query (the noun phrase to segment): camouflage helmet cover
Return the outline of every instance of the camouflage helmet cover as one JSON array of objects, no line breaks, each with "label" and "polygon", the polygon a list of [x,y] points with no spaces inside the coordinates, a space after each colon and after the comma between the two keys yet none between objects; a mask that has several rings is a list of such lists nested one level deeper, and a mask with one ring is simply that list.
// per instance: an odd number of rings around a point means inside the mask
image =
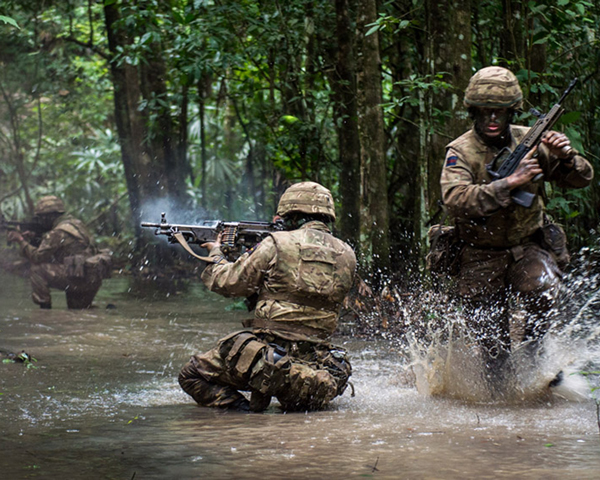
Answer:
[{"label": "camouflage helmet cover", "polygon": [[523,94],[516,76],[510,71],[504,67],[491,66],[479,70],[472,76],[466,89],[464,99],[464,104],[466,107],[511,108],[520,109],[522,106]]},{"label": "camouflage helmet cover", "polygon": [[317,183],[313,182],[300,182],[289,187],[281,196],[277,210],[277,215],[284,216],[292,212],[298,212],[310,214],[322,214],[330,217],[335,221],[335,209],[332,195],[328,189]]},{"label": "camouflage helmet cover", "polygon": [[35,215],[40,215],[52,213],[65,213],[65,208],[62,200],[55,196],[44,196],[38,200],[34,210]]}]

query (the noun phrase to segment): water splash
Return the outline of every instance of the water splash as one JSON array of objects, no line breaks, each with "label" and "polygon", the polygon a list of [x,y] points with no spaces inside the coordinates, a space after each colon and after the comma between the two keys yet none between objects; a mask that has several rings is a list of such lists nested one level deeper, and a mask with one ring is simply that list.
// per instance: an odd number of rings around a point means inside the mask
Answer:
[{"label": "water splash", "polygon": [[[593,389],[598,381],[598,376],[584,377],[581,372],[600,369],[600,262],[591,261],[589,251],[583,253],[575,262],[571,272],[564,280],[559,302],[549,315],[552,327],[539,344],[520,343],[517,335],[512,340],[511,352],[500,368],[490,370],[486,365],[489,359],[470,335],[460,312],[460,308],[443,295],[431,295],[421,307],[426,313],[424,322],[416,322],[409,331],[407,346],[415,376],[417,389],[425,395],[449,397],[471,402],[515,403],[548,401],[558,399],[581,401],[590,399]],[[518,324],[521,312],[514,311],[512,325]]]}]

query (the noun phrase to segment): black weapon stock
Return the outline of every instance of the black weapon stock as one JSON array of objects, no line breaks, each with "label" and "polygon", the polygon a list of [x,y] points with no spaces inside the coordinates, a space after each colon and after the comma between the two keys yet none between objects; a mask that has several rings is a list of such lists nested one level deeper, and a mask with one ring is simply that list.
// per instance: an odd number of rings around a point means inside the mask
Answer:
[{"label": "black weapon stock", "polygon": [[[539,118],[513,152],[507,147],[500,151],[491,163],[486,166],[488,171],[494,180],[505,178],[509,176],[516,171],[522,159],[526,156],[528,152],[539,144],[544,136],[552,127],[564,112],[566,110],[562,107],[565,97],[569,94],[576,84],[578,79],[576,77],[569,85],[558,101],[546,115],[542,114],[533,108],[530,112]],[[527,208],[531,207],[535,198],[535,194],[516,188],[511,191],[511,197],[514,203]],[[505,159],[496,171],[495,164],[503,158]],[[534,182],[538,180],[542,177],[542,173],[533,179]]]},{"label": "black weapon stock", "polygon": [[166,214],[162,212],[160,223],[141,222],[142,227],[155,229],[155,235],[166,235],[170,243],[180,243],[175,234],[181,234],[187,243],[198,244],[215,241],[220,233],[223,253],[227,255],[239,251],[241,247],[252,248],[270,233],[283,230],[283,223],[279,221],[275,223],[251,221],[227,222],[219,220],[205,220],[196,225],[171,224],[167,222]]}]

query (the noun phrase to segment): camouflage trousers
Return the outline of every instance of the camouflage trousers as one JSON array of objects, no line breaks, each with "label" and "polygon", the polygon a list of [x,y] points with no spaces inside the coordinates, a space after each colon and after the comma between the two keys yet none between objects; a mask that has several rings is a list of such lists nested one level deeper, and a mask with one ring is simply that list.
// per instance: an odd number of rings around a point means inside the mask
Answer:
[{"label": "camouflage trousers", "polygon": [[[555,301],[561,280],[561,273],[553,256],[537,244],[532,242],[508,249],[488,249],[465,246],[460,258],[461,265],[457,284],[460,296],[465,300],[468,327],[488,350],[496,348],[510,350],[511,337],[519,341],[540,339],[549,327],[547,315]],[[525,316],[520,324],[511,323],[509,305],[511,299],[517,300],[525,311]]]},{"label": "camouflage trousers", "polygon": [[[344,350],[325,342],[295,339],[293,335],[262,329],[236,332],[220,340],[217,346],[206,353],[192,357],[179,374],[179,384],[200,406],[227,408],[256,411],[262,411],[267,408],[272,397],[276,397],[285,411],[298,411],[317,410],[325,408],[333,398],[344,393],[352,370]],[[241,391],[251,392],[250,402],[242,395]]]},{"label": "camouflage trousers", "polygon": [[67,268],[64,264],[54,264],[46,263],[44,264],[32,264],[30,268],[30,277],[32,288],[32,298],[35,304],[50,306],[51,302],[51,296],[50,289],[53,288],[65,291],[68,308],[77,309],[89,308],[102,283],[101,277],[93,272],[86,273],[84,277],[75,279],[69,277],[66,272]]}]

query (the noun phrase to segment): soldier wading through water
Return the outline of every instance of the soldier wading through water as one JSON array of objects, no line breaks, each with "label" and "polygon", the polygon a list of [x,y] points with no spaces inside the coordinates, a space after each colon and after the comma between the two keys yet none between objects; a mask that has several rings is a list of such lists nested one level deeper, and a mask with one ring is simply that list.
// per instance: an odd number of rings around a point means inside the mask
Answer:
[{"label": "soldier wading through water", "polygon": [[[561,268],[569,261],[564,232],[546,218],[544,206],[544,181],[549,181],[561,188],[581,188],[589,185],[593,177],[593,170],[589,162],[571,147],[569,139],[561,132],[548,132],[541,144],[524,158],[515,172],[505,178],[493,181],[486,167],[504,146],[513,150],[530,128],[511,124],[515,112],[522,108],[522,92],[517,79],[509,70],[499,67],[488,67],[475,72],[465,92],[464,102],[474,123],[473,128],[449,144],[441,177],[442,198],[455,225],[462,247],[459,257],[458,292],[465,302],[467,323],[487,355],[489,374],[494,376],[510,352],[509,301],[511,297],[520,301],[526,313],[524,324],[511,337],[535,345],[548,329],[547,313],[555,300],[561,277]],[[511,202],[510,193],[516,187],[538,195],[529,209]],[[543,180],[531,181],[539,174],[543,174]]]},{"label": "soldier wading through water", "polygon": [[[206,245],[215,263],[209,265],[202,274],[202,280],[210,290],[229,297],[248,297],[258,294],[254,318],[243,325],[251,329],[236,332],[220,340],[217,346],[204,354],[193,356],[179,374],[179,385],[202,406],[261,412],[268,407],[272,397],[276,397],[285,411],[322,409],[345,390],[351,373],[351,366],[343,349],[325,341],[336,329],[340,307],[353,282],[356,263],[355,254],[349,246],[332,235],[327,225],[335,221],[334,203],[330,191],[317,183],[305,182],[293,185],[285,191],[280,200],[277,213],[284,221],[285,231],[275,232],[232,264],[224,258],[219,241]],[[239,391],[251,392],[249,402]]]}]

